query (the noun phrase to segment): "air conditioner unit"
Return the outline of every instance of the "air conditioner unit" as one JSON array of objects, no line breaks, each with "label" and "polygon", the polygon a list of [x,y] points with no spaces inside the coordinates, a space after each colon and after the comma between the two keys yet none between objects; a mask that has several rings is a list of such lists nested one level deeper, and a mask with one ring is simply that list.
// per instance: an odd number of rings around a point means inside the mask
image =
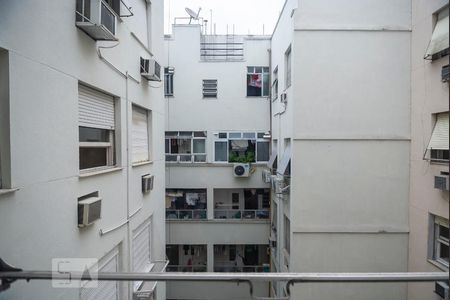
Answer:
[{"label": "air conditioner unit", "polygon": [[102,0],[76,0],[76,26],[90,36],[93,40],[101,40],[114,41],[119,40],[115,37],[116,31],[116,14],[112,8]]},{"label": "air conditioner unit", "polygon": [[97,220],[101,218],[101,197],[91,197],[78,201],[78,226],[81,227],[89,226]]},{"label": "air conditioner unit", "polygon": [[435,290],[434,292],[440,296],[443,300],[449,300],[449,287],[448,282],[438,281],[439,282],[435,282]]},{"label": "air conditioner unit", "polygon": [[281,93],[280,97],[280,101],[283,103],[287,103],[287,95],[284,91],[284,93]]},{"label": "air conditioner unit", "polygon": [[241,163],[237,163],[233,165],[233,175],[236,177],[249,177],[250,171],[250,164]]},{"label": "air conditioner unit", "polygon": [[434,177],[434,188],[445,191],[448,191],[449,189],[449,177],[445,175],[439,175]]},{"label": "air conditioner unit", "polygon": [[263,170],[262,173],[262,181],[265,183],[270,183],[271,181],[271,172],[268,170]]},{"label": "air conditioner unit", "polygon": [[448,82],[449,80],[449,65],[446,65],[442,67],[441,72],[441,78],[442,82]]},{"label": "air conditioner unit", "polygon": [[273,191],[277,194],[282,194],[283,192],[284,185],[284,181],[283,177],[277,176],[273,176],[272,179],[272,187]]},{"label": "air conditioner unit", "polygon": [[154,176],[149,174],[147,174],[142,176],[142,191],[143,193],[147,193],[151,191],[153,188]]},{"label": "air conditioner unit", "polygon": [[155,292],[156,282],[147,281],[143,281],[145,282],[142,282],[138,289],[138,290],[133,293],[133,300],[154,300],[155,298]]},{"label": "air conditioner unit", "polygon": [[141,292],[143,291],[138,291],[133,293],[133,300],[154,300],[154,295],[153,291],[149,291]]},{"label": "air conditioner unit", "polygon": [[140,70],[141,76],[145,78],[149,81],[161,81],[161,67],[157,62],[156,60],[152,59],[145,59],[141,57],[140,60]]}]

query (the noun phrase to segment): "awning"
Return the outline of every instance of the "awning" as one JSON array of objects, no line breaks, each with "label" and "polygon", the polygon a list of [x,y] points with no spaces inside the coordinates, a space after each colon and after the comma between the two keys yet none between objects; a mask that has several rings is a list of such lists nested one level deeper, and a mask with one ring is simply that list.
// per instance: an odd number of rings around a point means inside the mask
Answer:
[{"label": "awning", "polygon": [[286,171],[288,166],[291,159],[291,148],[289,143],[286,147],[284,152],[279,166],[277,170],[277,173],[283,175],[284,175]]},{"label": "awning", "polygon": [[273,168],[274,164],[277,159],[277,149],[272,149],[272,152],[268,162],[267,165],[269,168]]},{"label": "awning", "polygon": [[435,27],[430,41],[424,57],[424,59],[431,59],[432,56],[437,53],[448,48],[449,48],[449,8],[447,8],[438,13],[438,19]]},{"label": "awning", "polygon": [[442,113],[437,114],[437,118],[436,122],[427,150],[433,149],[436,150],[449,150],[449,113],[448,112]]}]

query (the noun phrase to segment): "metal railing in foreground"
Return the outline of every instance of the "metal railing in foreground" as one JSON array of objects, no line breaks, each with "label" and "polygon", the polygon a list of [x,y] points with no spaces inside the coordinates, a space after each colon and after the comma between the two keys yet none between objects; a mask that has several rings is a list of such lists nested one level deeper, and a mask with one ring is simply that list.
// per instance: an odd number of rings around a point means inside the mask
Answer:
[{"label": "metal railing in foreground", "polygon": [[[422,272],[406,273],[208,273],[171,273],[167,272],[153,273],[141,273],[121,272],[109,273],[99,272],[94,280],[107,281],[174,281],[197,282],[226,282],[245,283],[249,284],[251,299],[290,299],[290,287],[296,283],[303,283],[312,282],[321,283],[346,282],[351,283],[384,282],[424,282],[445,281],[449,279],[449,274],[445,272],[430,272],[426,273]],[[93,280],[90,274],[83,272],[66,272],[62,273],[49,271],[24,271],[8,266],[2,265],[0,269],[0,281],[1,279],[0,291],[7,289],[16,280],[68,280],[72,279],[85,280]],[[287,296],[275,298],[254,296],[253,282],[270,282],[268,281],[287,282],[286,285]]]}]

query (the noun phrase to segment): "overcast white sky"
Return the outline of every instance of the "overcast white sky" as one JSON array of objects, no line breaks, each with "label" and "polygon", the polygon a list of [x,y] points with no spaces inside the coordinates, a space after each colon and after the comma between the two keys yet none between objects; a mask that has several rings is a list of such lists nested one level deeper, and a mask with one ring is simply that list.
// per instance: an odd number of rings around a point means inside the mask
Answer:
[{"label": "overcast white sky", "polygon": [[264,34],[271,34],[275,25],[285,0],[165,0],[165,33],[171,33],[171,25],[175,17],[189,17],[185,11],[185,7],[189,7],[196,12],[200,6],[202,8],[199,16],[208,20],[208,34],[210,31],[210,17],[212,13],[213,24],[216,23],[216,34],[225,34],[227,25],[230,34],[234,25],[236,34],[262,34],[264,25]]}]

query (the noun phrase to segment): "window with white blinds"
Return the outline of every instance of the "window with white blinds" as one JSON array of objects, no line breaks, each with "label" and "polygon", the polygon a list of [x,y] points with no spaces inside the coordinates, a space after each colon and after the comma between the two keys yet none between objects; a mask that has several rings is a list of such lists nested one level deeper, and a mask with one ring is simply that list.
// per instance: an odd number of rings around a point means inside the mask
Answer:
[{"label": "window with white blinds", "polygon": [[[87,287],[81,288],[80,293],[80,300],[96,300],[100,299],[111,300],[119,300],[119,286],[117,281],[98,281],[98,286],[95,288]],[[99,272],[119,272],[119,253],[118,249],[114,249],[113,251],[99,261]]]},{"label": "window with white blinds", "polygon": [[115,110],[114,97],[83,85],[79,85],[79,115],[78,119],[79,127],[79,170],[92,170],[100,168],[111,167],[115,165],[115,151],[114,147],[115,135]]},{"label": "window with white blinds", "polygon": [[427,48],[424,58],[434,60],[444,56],[448,55],[449,41],[449,8],[448,6],[436,14],[436,19],[437,19],[435,27],[430,41]]},{"label": "window with white blinds", "polygon": [[449,112],[444,113],[440,113],[436,114],[436,121],[429,144],[428,143],[427,151],[430,155],[430,159],[433,161],[449,161]]},{"label": "window with white blinds", "polygon": [[79,126],[84,127],[104,129],[115,129],[114,114],[114,98],[111,96],[88,87],[79,84]]},{"label": "window with white blinds", "polygon": [[132,112],[132,162],[136,163],[150,160],[149,149],[149,125],[148,127],[149,119],[149,111],[138,107],[133,105]]},{"label": "window with white blinds", "polygon": [[[150,219],[146,221],[133,231],[132,250],[132,267],[134,272],[149,272],[152,268],[153,264],[151,262],[151,224]],[[134,288],[137,289],[142,282],[138,281],[139,282],[134,282]]]}]

